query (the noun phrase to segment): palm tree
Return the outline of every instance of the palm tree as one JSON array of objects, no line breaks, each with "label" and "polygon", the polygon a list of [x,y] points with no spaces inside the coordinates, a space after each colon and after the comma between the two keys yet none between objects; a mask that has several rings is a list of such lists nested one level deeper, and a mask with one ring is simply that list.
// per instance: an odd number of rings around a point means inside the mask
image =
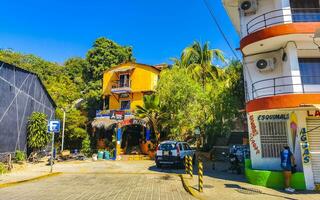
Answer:
[{"label": "palm tree", "polygon": [[158,96],[154,94],[150,95],[145,95],[143,98],[144,105],[143,106],[139,106],[138,104],[136,111],[136,114],[135,114],[138,118],[147,119],[150,126],[153,130],[155,134],[157,143],[157,145],[160,139],[159,123],[161,115],[162,115],[160,109],[160,101]]},{"label": "palm tree", "polygon": [[[217,49],[210,49],[209,43],[207,42],[202,45],[197,40],[193,44],[186,48],[183,51],[180,59],[173,59],[174,65],[175,66],[188,69],[194,79],[200,82],[203,91],[205,94],[207,81],[213,79],[218,78],[219,72],[220,70],[213,64],[213,60],[225,62],[225,59],[221,50]],[[207,115],[204,103],[202,106],[203,110],[203,122],[200,126],[202,138],[205,133],[205,123],[207,119]]]},{"label": "palm tree", "polygon": [[213,79],[218,77],[218,70],[216,66],[212,63],[215,60],[225,62],[225,59],[221,50],[217,49],[210,49],[209,44],[207,41],[203,46],[198,42],[196,40],[192,45],[184,49],[180,61],[177,59],[173,60],[175,63],[177,65],[188,68],[188,69],[192,75],[196,80],[200,81],[203,88],[204,90],[205,88],[207,79]]}]

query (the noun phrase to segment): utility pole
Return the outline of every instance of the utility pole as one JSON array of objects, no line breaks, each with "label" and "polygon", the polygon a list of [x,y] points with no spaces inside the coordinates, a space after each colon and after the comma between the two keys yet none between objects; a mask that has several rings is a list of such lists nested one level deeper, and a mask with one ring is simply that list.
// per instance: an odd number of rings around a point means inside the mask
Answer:
[{"label": "utility pole", "polygon": [[52,145],[51,152],[50,167],[50,173],[54,172],[53,171],[53,167],[54,155],[54,132],[52,132]]},{"label": "utility pole", "polygon": [[84,100],[85,99],[80,98],[73,102],[73,104],[68,107],[64,108],[61,108],[61,109],[63,112],[63,123],[62,132],[62,136],[61,153],[64,149],[64,140],[65,126],[66,116],[66,112],[70,110],[71,108],[79,106]]}]

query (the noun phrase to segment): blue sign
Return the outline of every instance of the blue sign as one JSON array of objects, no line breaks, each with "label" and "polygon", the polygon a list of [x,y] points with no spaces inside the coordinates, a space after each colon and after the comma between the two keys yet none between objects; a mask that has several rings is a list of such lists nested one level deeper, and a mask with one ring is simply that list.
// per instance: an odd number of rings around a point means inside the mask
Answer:
[{"label": "blue sign", "polygon": [[49,120],[48,127],[48,132],[59,133],[60,131],[60,121],[58,120],[51,120],[50,122]]}]

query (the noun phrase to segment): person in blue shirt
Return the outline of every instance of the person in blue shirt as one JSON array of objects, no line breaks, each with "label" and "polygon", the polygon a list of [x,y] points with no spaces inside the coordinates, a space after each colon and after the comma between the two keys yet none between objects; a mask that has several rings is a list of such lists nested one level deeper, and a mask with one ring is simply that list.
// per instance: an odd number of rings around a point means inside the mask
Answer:
[{"label": "person in blue shirt", "polygon": [[292,174],[292,167],[295,166],[295,160],[293,155],[291,151],[290,150],[289,146],[285,146],[283,150],[281,152],[281,167],[283,170],[283,172],[285,180],[285,191],[289,192],[293,192],[295,191],[294,189],[290,187],[290,182]]}]

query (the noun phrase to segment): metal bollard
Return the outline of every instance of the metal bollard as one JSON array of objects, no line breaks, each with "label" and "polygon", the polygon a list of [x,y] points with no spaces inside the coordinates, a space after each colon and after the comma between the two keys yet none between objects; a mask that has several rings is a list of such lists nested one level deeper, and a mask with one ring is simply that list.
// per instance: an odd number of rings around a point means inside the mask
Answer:
[{"label": "metal bollard", "polygon": [[189,165],[188,163],[189,167],[189,173],[192,178],[193,176],[193,167],[192,160],[192,156],[189,156]]},{"label": "metal bollard", "polygon": [[203,192],[203,164],[201,160],[199,158],[198,163],[198,174],[199,188],[199,192]]},{"label": "metal bollard", "polygon": [[189,163],[189,157],[187,156],[185,156],[185,173],[188,174],[189,172],[189,165],[188,167]]}]

